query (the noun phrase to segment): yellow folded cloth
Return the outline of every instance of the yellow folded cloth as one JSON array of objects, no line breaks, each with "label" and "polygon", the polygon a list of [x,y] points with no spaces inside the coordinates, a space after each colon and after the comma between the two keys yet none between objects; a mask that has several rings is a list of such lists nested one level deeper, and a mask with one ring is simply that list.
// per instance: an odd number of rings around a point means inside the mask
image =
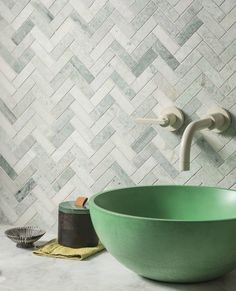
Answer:
[{"label": "yellow folded cloth", "polygon": [[88,257],[101,251],[105,248],[104,247],[99,241],[98,246],[94,247],[74,248],[66,247],[59,245],[56,239],[54,239],[39,247],[34,250],[33,253],[37,255],[43,256],[47,256],[51,257],[68,259],[81,260],[88,258]]}]

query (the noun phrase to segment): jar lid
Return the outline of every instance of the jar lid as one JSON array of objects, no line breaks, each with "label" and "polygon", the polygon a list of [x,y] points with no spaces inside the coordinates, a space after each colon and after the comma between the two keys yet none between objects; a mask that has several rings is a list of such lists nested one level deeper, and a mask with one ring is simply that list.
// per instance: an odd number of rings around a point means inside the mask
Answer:
[{"label": "jar lid", "polygon": [[87,206],[85,207],[79,207],[75,205],[75,201],[64,201],[59,204],[59,211],[61,211],[65,213],[74,214],[88,214],[89,212],[89,210]]}]

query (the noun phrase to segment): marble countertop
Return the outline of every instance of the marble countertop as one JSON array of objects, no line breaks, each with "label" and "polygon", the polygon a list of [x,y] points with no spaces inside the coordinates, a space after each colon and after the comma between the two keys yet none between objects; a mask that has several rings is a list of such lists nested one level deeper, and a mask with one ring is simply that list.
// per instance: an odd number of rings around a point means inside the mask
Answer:
[{"label": "marble countertop", "polygon": [[[31,250],[27,250],[16,248],[14,243],[4,236],[4,230],[7,228],[3,226],[0,229],[0,291],[16,291],[20,290],[29,291],[62,291],[66,290],[73,291],[107,291],[132,291],[136,290],[145,291],[221,291],[236,291],[236,270],[232,272],[224,277],[214,281],[198,284],[166,284],[149,280],[139,276],[124,267],[113,258],[110,254],[105,251],[84,261],[75,261],[35,256]],[[47,240],[54,237],[51,235],[47,234],[40,240]]]}]

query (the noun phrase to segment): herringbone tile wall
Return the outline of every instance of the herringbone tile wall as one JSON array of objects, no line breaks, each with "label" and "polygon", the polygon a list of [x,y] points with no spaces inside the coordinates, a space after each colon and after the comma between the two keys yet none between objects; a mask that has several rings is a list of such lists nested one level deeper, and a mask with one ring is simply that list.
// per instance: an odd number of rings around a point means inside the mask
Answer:
[{"label": "herringbone tile wall", "polygon": [[0,0],[0,191],[0,216],[2,222],[21,224],[33,223],[48,228],[53,227],[56,221],[58,203],[65,199],[72,199],[81,194],[89,195],[100,190],[138,184],[179,184],[214,185],[236,189],[236,151],[235,122],[224,136],[205,131],[198,134],[192,149],[191,171],[182,173],[178,172],[178,152],[182,132],[174,134],[156,126],[135,124],[135,117],[155,117],[166,107],[175,104],[186,112],[187,122],[203,116],[211,104],[218,104],[228,109],[236,116],[236,0],[44,0]]}]

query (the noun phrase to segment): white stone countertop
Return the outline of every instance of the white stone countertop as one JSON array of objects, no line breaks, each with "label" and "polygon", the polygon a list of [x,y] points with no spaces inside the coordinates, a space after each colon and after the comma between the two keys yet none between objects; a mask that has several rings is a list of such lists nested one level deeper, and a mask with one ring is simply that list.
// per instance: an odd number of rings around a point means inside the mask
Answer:
[{"label": "white stone countertop", "polygon": [[[222,291],[236,291],[236,270],[232,272],[224,277],[214,281],[198,284],[167,284],[149,280],[139,276],[124,267],[105,251],[84,261],[77,261],[40,257],[33,254],[31,250],[28,250],[16,248],[15,244],[4,236],[5,226],[0,226],[0,291],[18,291],[22,290],[27,291],[88,291],[132,291],[136,290],[145,291]],[[54,237],[52,235],[46,234],[40,241],[45,241]]]}]

